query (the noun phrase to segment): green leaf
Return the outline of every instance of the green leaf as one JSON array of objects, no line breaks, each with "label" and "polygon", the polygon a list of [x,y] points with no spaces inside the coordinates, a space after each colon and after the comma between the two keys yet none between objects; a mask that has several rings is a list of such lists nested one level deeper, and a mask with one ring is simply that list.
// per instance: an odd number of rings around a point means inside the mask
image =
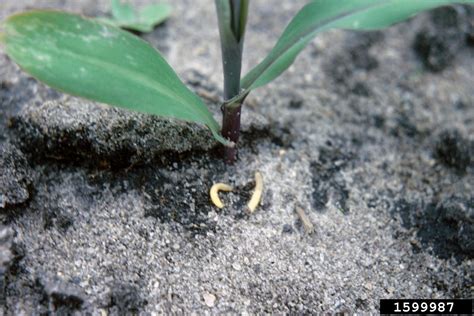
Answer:
[{"label": "green leaf", "polygon": [[68,13],[52,11],[32,11],[9,17],[5,23],[5,36],[4,41],[7,54],[28,73],[52,87],[70,94],[136,111],[205,124],[209,127],[216,139],[223,143],[229,143],[219,135],[219,126],[200,98],[186,87],[158,51],[139,38],[121,29]]},{"label": "green leaf", "polygon": [[313,0],[301,9],[288,25],[274,47],[264,60],[249,72],[241,81],[241,86],[244,90],[239,97],[243,98],[252,90],[268,83],[276,78],[288,68],[306,45],[310,43],[315,36],[323,31],[331,29],[374,30],[384,28],[413,16],[422,11],[449,4],[458,3],[474,3],[474,0]]},{"label": "green leaf", "polygon": [[165,21],[172,14],[172,7],[167,4],[159,4],[149,5],[136,12],[131,4],[118,0],[112,0],[112,19],[102,18],[98,20],[120,27],[141,32],[151,32],[155,26]]},{"label": "green leaf", "polygon": [[111,0],[112,14],[113,18],[117,21],[123,22],[124,23],[128,23],[132,22],[136,20],[136,15],[134,9],[132,5],[126,2],[124,2],[120,0]]},{"label": "green leaf", "polygon": [[167,4],[156,4],[154,5],[150,5],[146,6],[140,10],[138,14],[138,24],[145,25],[149,26],[151,31],[153,27],[163,22],[171,16],[172,11],[172,7]]}]

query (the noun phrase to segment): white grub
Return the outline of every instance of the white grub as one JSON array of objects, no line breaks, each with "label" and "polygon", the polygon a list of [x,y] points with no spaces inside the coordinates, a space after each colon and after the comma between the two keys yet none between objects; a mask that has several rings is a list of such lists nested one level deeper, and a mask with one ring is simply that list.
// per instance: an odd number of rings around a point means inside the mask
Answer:
[{"label": "white grub", "polygon": [[261,173],[257,171],[255,174],[255,188],[251,198],[247,205],[249,213],[253,213],[256,209],[260,203],[263,190],[263,179]]},{"label": "white grub", "polygon": [[223,191],[228,192],[232,191],[234,189],[232,187],[226,184],[222,183],[217,183],[212,186],[210,190],[210,194],[211,200],[214,205],[220,209],[224,207],[223,203],[220,199],[218,195],[219,191]]}]

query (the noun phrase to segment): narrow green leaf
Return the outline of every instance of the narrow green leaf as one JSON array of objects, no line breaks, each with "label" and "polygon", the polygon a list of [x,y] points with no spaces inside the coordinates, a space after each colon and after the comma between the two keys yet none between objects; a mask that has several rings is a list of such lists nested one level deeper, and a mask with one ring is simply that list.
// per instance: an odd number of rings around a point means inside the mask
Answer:
[{"label": "narrow green leaf", "polygon": [[157,25],[163,22],[171,16],[172,12],[172,7],[167,4],[155,4],[146,6],[140,10],[139,9],[138,16],[138,20],[140,24],[146,25],[152,28]]},{"label": "narrow green leaf", "polygon": [[172,7],[167,4],[155,4],[146,6],[137,12],[130,3],[119,0],[112,0],[112,19],[104,18],[100,18],[99,20],[115,26],[141,32],[151,32],[155,26],[163,22],[168,18],[169,18],[172,12]]},{"label": "narrow green leaf", "polygon": [[136,20],[136,17],[134,9],[132,5],[128,3],[121,0],[111,0],[112,14],[113,18],[117,21],[121,22],[122,23],[128,23],[132,22]]},{"label": "narrow green leaf", "polygon": [[51,11],[32,11],[8,17],[5,24],[5,48],[8,55],[27,72],[36,78],[57,89],[74,95],[136,111],[205,124],[210,128],[216,139],[223,143],[229,143],[219,135],[219,126],[200,98],[186,87],[158,51],[139,38],[118,28],[68,13]]},{"label": "narrow green leaf", "polygon": [[296,57],[306,45],[310,43],[315,36],[323,31],[336,28],[358,30],[374,30],[386,27],[409,18],[422,11],[445,5],[456,3],[467,3],[474,4],[474,0],[333,0],[313,0],[302,8],[291,21],[267,57],[244,77],[241,82],[241,86],[244,90],[239,97],[244,97],[252,90],[268,83],[276,78],[288,68],[294,61]]}]

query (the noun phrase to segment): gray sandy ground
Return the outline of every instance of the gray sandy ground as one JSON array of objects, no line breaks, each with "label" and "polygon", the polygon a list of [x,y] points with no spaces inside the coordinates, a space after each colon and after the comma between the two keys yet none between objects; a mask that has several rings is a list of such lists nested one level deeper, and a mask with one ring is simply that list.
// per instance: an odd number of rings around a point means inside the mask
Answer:
[{"label": "gray sandy ground", "polygon": [[[333,31],[319,36],[280,79],[252,94],[244,111],[244,126],[239,158],[235,166],[224,166],[207,129],[199,126],[165,120],[125,111],[62,95],[29,78],[0,51],[0,215],[4,226],[0,231],[0,310],[5,315],[70,314],[143,314],[327,312],[377,313],[380,298],[473,298],[474,216],[474,88],[474,50],[472,46],[472,14],[460,7],[436,14],[425,14],[385,31],[367,34]],[[171,19],[144,38],[160,50],[184,81],[204,98],[218,119],[222,80],[218,35],[212,1],[179,1],[173,1],[175,12]],[[257,63],[271,47],[285,25],[305,1],[287,1],[271,6],[265,1],[252,2],[245,51],[245,71]],[[105,15],[109,1],[4,1],[0,4],[0,19],[28,8],[64,9],[92,16]],[[245,205],[253,189],[253,175],[258,169],[263,175],[265,186],[262,204],[253,215],[245,214]],[[232,184],[236,189],[222,197],[227,206],[221,211],[211,205],[207,191],[215,181]],[[315,226],[312,234],[306,233],[294,207],[301,207]]]}]

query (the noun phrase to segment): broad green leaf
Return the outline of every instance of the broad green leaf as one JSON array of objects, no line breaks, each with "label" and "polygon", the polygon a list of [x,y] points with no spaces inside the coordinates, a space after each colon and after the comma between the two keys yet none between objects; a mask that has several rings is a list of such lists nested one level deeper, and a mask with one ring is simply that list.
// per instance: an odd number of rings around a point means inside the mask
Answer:
[{"label": "broad green leaf", "polygon": [[32,11],[9,17],[4,24],[5,34],[4,42],[7,55],[28,73],[52,87],[70,94],[136,111],[205,124],[209,127],[216,139],[223,143],[229,143],[219,135],[219,126],[200,98],[186,87],[158,51],[139,38],[121,29],[68,13],[52,11]]},{"label": "broad green leaf", "polygon": [[323,31],[331,29],[374,30],[384,28],[413,16],[422,11],[445,5],[456,3],[467,3],[474,4],[474,0],[313,0],[303,7],[291,21],[267,57],[244,77],[241,82],[241,86],[244,90],[240,97],[247,95],[249,91],[262,86],[275,79],[289,67],[304,47],[311,42],[316,35]]},{"label": "broad green leaf", "polygon": [[172,7],[167,4],[155,4],[146,6],[137,12],[132,5],[122,0],[112,0],[112,19],[100,18],[99,20],[116,26],[141,32],[151,32],[155,26],[165,21],[172,13]]}]

